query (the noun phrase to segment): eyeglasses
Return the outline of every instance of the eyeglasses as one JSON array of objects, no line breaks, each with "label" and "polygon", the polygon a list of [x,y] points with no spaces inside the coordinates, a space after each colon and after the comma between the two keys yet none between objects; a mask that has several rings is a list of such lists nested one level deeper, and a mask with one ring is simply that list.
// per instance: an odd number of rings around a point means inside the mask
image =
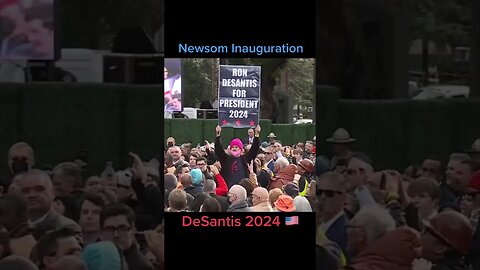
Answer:
[{"label": "eyeglasses", "polygon": [[326,197],[329,198],[333,197],[336,193],[337,194],[342,195],[344,193],[342,192],[333,190],[329,190],[317,189],[316,191],[316,195],[320,197],[323,195],[321,194],[325,194]]},{"label": "eyeglasses", "polygon": [[116,226],[118,227],[112,226],[107,226],[102,229],[106,232],[112,233],[116,231],[120,234],[124,234],[130,232],[131,228],[131,227],[124,225],[120,225],[122,226]]},{"label": "eyeglasses", "polygon": [[197,166],[205,166],[207,164],[205,163],[197,163]]}]

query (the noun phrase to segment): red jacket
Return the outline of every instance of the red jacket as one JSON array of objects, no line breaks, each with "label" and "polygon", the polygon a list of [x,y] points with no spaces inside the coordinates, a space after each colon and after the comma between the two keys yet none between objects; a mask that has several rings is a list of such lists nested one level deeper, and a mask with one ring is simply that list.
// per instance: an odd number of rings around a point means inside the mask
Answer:
[{"label": "red jacket", "polygon": [[221,196],[227,196],[228,190],[227,184],[226,183],[224,179],[220,173],[216,175],[215,174],[216,181],[217,179],[218,186],[215,191],[216,195]]}]

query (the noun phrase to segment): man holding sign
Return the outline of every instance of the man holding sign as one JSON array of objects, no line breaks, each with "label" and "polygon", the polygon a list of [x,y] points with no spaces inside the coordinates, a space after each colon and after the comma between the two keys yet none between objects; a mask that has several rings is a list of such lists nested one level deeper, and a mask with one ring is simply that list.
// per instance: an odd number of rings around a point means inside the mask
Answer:
[{"label": "man holding sign", "polygon": [[257,126],[259,122],[261,73],[261,66],[241,66],[221,65],[219,75],[219,105],[218,109],[219,125],[223,127],[245,128]]},{"label": "man holding sign", "polygon": [[[228,153],[224,150],[220,137],[222,128],[218,125],[216,129],[215,148],[215,152],[221,164],[221,171],[220,173],[224,178],[227,184],[228,188],[238,183],[245,178],[249,178],[249,166],[256,157],[259,151],[259,138],[261,129],[259,125],[255,129],[255,136],[250,150],[245,155],[242,141],[240,139],[236,138],[231,141]],[[252,171],[256,171],[254,167]]]}]

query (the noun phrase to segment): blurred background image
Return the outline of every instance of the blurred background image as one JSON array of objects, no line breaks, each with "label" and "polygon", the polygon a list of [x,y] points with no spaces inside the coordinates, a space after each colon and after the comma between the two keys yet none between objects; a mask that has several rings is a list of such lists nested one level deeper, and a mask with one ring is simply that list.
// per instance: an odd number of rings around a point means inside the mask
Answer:
[{"label": "blurred background image", "polygon": [[54,27],[54,0],[0,0],[0,59],[52,60],[55,56]]}]

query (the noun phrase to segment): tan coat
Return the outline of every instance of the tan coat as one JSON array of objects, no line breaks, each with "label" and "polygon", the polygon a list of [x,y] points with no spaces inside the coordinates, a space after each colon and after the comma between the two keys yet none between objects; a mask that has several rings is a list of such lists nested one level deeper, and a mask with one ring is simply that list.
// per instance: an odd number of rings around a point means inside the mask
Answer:
[{"label": "tan coat", "polygon": [[267,188],[269,191],[275,188],[279,188],[283,190],[283,187],[294,180],[294,178],[296,171],[296,166],[292,164],[289,164],[272,177]]},{"label": "tan coat", "polygon": [[271,206],[269,205],[268,201],[257,204],[251,208],[252,211],[257,212],[273,212],[273,210]]},{"label": "tan coat", "polygon": [[27,259],[29,259],[29,258],[32,248],[36,243],[36,241],[34,237],[30,234],[29,234],[22,237],[10,239],[10,246],[12,254],[15,255],[21,256]]}]

